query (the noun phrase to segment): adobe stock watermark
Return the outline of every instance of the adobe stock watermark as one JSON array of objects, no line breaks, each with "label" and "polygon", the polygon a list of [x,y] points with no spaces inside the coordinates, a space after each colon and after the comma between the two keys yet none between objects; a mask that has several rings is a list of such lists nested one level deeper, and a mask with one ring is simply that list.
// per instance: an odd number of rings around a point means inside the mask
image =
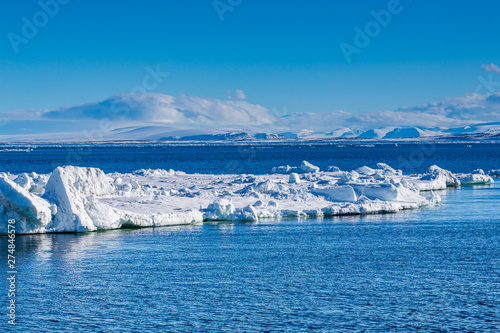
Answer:
[{"label": "adobe stock watermark", "polygon": [[236,7],[240,5],[243,1],[244,0],[213,0],[212,4],[221,22],[224,21],[224,16],[226,12],[233,12]]},{"label": "adobe stock watermark", "polygon": [[8,289],[7,293],[8,299],[7,313],[8,319],[8,324],[12,325],[16,325],[16,283],[17,279],[16,258],[16,220],[12,219],[8,219],[7,223],[8,229],[8,243],[7,247],[8,257],[8,268],[7,273]]},{"label": "adobe stock watermark", "polygon": [[287,117],[289,113],[286,105],[279,109],[273,108],[270,112],[273,117],[273,121],[265,126],[264,125],[264,130],[269,131],[269,133],[276,133],[290,131],[292,123]]},{"label": "adobe stock watermark", "polygon": [[352,44],[345,42],[341,42],[339,46],[348,64],[351,63],[353,54],[360,54],[362,50],[369,46],[372,40],[380,34],[384,28],[388,27],[392,20],[393,16],[398,15],[402,12],[404,8],[399,0],[389,0],[385,9],[378,11],[373,10],[369,12],[373,20],[368,21],[365,25],[363,29],[357,26],[356,25],[353,29],[355,33]]},{"label": "adobe stock watermark", "polygon": [[488,78],[486,78],[482,75],[479,75],[477,78],[479,82],[480,83],[476,86],[475,93],[477,94],[481,94],[481,93],[484,89],[488,92],[485,93],[494,93],[498,91],[498,87],[500,87],[500,81],[493,81],[493,74],[489,72]]},{"label": "adobe stock watermark", "polygon": [[[226,173],[240,174],[245,172],[244,167],[247,164],[259,159],[259,155],[264,147],[257,145],[251,145],[249,146],[238,146],[237,152],[239,157],[239,160],[232,160],[227,163],[225,169]],[[280,134],[280,132],[290,131],[290,125],[286,117],[289,113],[287,111],[287,107],[284,105],[282,109],[273,108],[270,112],[273,118],[271,122],[267,124],[264,124],[260,127],[264,134]]]},{"label": "adobe stock watermark", "polygon": [[39,30],[47,25],[51,18],[53,18],[59,13],[61,5],[67,5],[71,0],[40,0],[38,3],[40,10],[34,13],[30,19],[25,16],[21,18],[23,24],[19,34],[12,32],[7,33],[7,37],[15,53],[19,53],[19,46],[22,44],[28,44],[30,40],[36,37],[39,32]]},{"label": "adobe stock watermark", "polygon": [[156,89],[170,73],[161,71],[158,63],[154,69],[150,66],[146,66],[145,69],[147,73],[142,79],[142,83],[132,88],[129,95],[130,98],[125,99],[119,102],[115,101],[111,106],[111,115],[110,119],[104,119],[100,121],[99,129],[91,132],[83,131],[86,138],[90,141],[99,141],[103,139],[104,134],[111,129],[111,118],[119,120],[126,120],[131,111],[143,100],[148,93]]},{"label": "adobe stock watermark", "polygon": [[497,65],[493,64],[486,65],[482,65],[482,67],[485,71],[489,72],[487,77],[481,74],[477,78],[478,83],[474,91],[477,97],[473,98],[464,99],[461,105],[464,108],[471,108],[475,107],[475,102],[479,96],[479,98],[483,98],[489,94],[493,94],[498,92],[500,87],[500,81],[495,81],[493,73],[500,77],[500,69]]},{"label": "adobe stock watermark", "polygon": [[[148,66],[144,67],[147,74],[145,74],[140,84],[133,87],[130,91],[128,97],[120,100],[114,100],[110,107],[110,113],[107,118],[100,120],[98,128],[91,131],[83,130],[82,133],[87,141],[104,141],[106,133],[113,129],[113,121],[126,121],[132,110],[146,97],[147,93],[151,92],[157,88],[171,73],[161,71],[159,64],[155,64],[155,68]],[[66,163],[70,165],[74,163],[79,163],[87,156],[91,154],[91,149],[86,150],[70,149],[66,157]],[[54,167],[59,166],[54,164]]]},{"label": "adobe stock watermark", "polygon": [[422,165],[429,160],[432,155],[436,152],[436,143],[432,141],[427,143],[425,142],[419,142],[417,146],[413,149],[407,157],[398,156],[399,164],[399,169],[405,170],[408,172],[417,172]]}]

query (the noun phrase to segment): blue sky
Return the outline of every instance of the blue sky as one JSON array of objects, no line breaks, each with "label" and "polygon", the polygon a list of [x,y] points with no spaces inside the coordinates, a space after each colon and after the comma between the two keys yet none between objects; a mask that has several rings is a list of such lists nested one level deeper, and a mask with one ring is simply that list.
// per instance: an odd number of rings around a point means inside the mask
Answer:
[{"label": "blue sky", "polygon": [[342,42],[353,44],[355,26],[362,28],[374,18],[369,13],[387,9],[389,1],[272,1],[244,0],[223,14],[224,20],[220,20],[212,1],[116,1],[72,0],[60,7],[58,13],[48,21],[28,43],[19,45],[19,52],[15,53],[7,34],[11,32],[22,36],[23,16],[31,20],[41,9],[38,1],[24,0],[5,3],[1,14],[0,111],[23,109],[49,109],[105,99],[114,94],[126,93],[142,82],[147,66],[158,66],[170,75],[155,88],[153,92],[174,95],[184,94],[206,98],[225,99],[227,90],[242,89],[248,97],[248,102],[292,112],[326,112],[341,110],[353,113],[395,109],[440,100],[473,91],[478,84],[477,77],[484,73],[481,64],[500,63],[499,23],[500,2],[489,0],[480,2],[400,0],[401,13],[391,15],[391,22],[358,54],[353,54],[351,63],[347,62],[339,47]]}]

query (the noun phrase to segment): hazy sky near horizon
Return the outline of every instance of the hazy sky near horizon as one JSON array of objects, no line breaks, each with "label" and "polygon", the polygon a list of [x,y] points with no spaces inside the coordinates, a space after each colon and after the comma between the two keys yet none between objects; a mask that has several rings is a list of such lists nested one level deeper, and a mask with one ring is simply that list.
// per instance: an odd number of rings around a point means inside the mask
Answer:
[{"label": "hazy sky near horizon", "polygon": [[[447,0],[443,1],[401,0],[398,6],[390,1],[291,1],[225,0],[215,1],[123,1],[67,0],[51,13],[45,23],[41,4],[52,0],[6,2],[1,14],[0,111],[23,109],[52,109],[105,99],[112,95],[127,93],[142,84],[148,68],[158,68],[170,74],[149,91],[174,95],[184,94],[206,98],[227,99],[227,90],[241,89],[249,102],[292,112],[328,112],[339,110],[354,113],[394,109],[440,100],[474,91],[478,85],[478,76],[484,75],[481,64],[500,63],[499,24],[500,1],[487,0],[479,2]],[[369,43],[355,44],[356,26],[366,33],[367,26],[373,28]],[[394,14],[376,29],[372,12],[388,11],[392,7]],[[342,42],[358,48],[348,61],[340,48]],[[26,35],[26,21],[38,23],[37,32]]]}]

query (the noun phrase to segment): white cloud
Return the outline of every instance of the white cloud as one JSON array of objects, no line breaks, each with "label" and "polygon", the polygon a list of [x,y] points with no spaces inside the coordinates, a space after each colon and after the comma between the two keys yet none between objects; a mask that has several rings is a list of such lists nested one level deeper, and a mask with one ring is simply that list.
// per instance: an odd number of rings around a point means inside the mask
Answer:
[{"label": "white cloud", "polygon": [[10,120],[8,121],[17,120],[35,120],[40,118],[43,114],[47,112],[47,110],[10,110],[8,111],[0,111],[0,120]]},{"label": "white cloud", "polygon": [[233,93],[231,90],[227,91],[227,95],[228,99],[244,100],[248,98],[247,97],[245,93],[241,90],[240,89],[236,89]]},{"label": "white cloud", "polygon": [[47,112],[41,116],[45,119],[64,119],[68,120],[83,119],[92,119],[96,120],[107,119],[113,121],[133,121],[160,122],[181,125],[214,126],[212,125],[227,126],[241,125],[256,126],[272,122],[273,117],[266,108],[259,105],[251,104],[245,101],[241,101],[210,99],[184,95],[175,97],[170,95],[155,93],[148,93],[144,95],[125,94],[113,96],[103,101],[83,104],[71,107],[67,107]]},{"label": "white cloud", "polygon": [[81,129],[93,129],[100,126],[101,120],[109,120],[108,130],[125,125],[144,126],[152,123],[166,125],[179,128],[229,128],[272,133],[299,132],[303,129],[327,132],[340,128],[348,128],[366,130],[389,126],[406,127],[423,127],[428,128],[465,126],[479,123],[500,122],[500,93],[484,95],[468,94],[461,97],[447,98],[441,101],[391,110],[352,114],[341,110],[324,113],[302,113],[274,112],[262,106],[241,100],[222,100],[183,95],[175,97],[170,95],[155,93],[149,93],[142,96],[127,94],[113,96],[105,100],[51,110],[21,110],[0,112],[0,131],[22,134],[20,129],[25,128],[34,133],[61,131],[74,131],[75,127]]},{"label": "white cloud", "polygon": [[485,71],[492,72],[499,74],[500,74],[500,68],[495,64],[491,63],[489,64],[484,64],[481,66]]},{"label": "white cloud", "polygon": [[447,98],[441,101],[410,107],[404,107],[394,110],[378,111],[354,114],[343,111],[337,111],[326,113],[295,113],[278,117],[272,124],[276,128],[288,128],[288,130],[299,130],[305,128],[318,131],[329,131],[343,127],[356,128],[365,130],[389,126],[410,127],[424,127],[429,128],[462,126],[480,123],[500,121],[500,93],[486,95],[470,94],[461,97]]}]

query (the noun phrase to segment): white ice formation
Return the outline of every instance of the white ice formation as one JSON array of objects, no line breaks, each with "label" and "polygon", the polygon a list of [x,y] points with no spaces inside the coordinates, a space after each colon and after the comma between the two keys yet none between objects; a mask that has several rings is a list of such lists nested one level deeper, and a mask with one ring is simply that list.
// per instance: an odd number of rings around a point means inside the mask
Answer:
[{"label": "white ice formation", "polygon": [[440,205],[440,197],[432,191],[452,186],[493,183],[491,176],[500,174],[499,170],[493,170],[486,175],[481,169],[469,174],[455,174],[436,166],[431,166],[426,174],[406,176],[384,163],[378,163],[375,168],[361,167],[353,171],[343,171],[336,167],[331,167],[325,172],[305,160],[299,167],[286,166],[274,168],[271,175],[232,175],[192,174],[171,170],[140,170],[125,174],[116,173],[106,174],[100,169],[69,166],[57,167],[51,174],[39,175],[35,173],[15,175],[0,173],[0,234],[6,234],[8,219],[16,220],[16,233],[82,232],[130,227],[143,227],[176,225],[225,220],[236,221],[248,220],[252,221],[274,217],[313,217],[358,214],[393,213],[405,209],[412,209]]}]

